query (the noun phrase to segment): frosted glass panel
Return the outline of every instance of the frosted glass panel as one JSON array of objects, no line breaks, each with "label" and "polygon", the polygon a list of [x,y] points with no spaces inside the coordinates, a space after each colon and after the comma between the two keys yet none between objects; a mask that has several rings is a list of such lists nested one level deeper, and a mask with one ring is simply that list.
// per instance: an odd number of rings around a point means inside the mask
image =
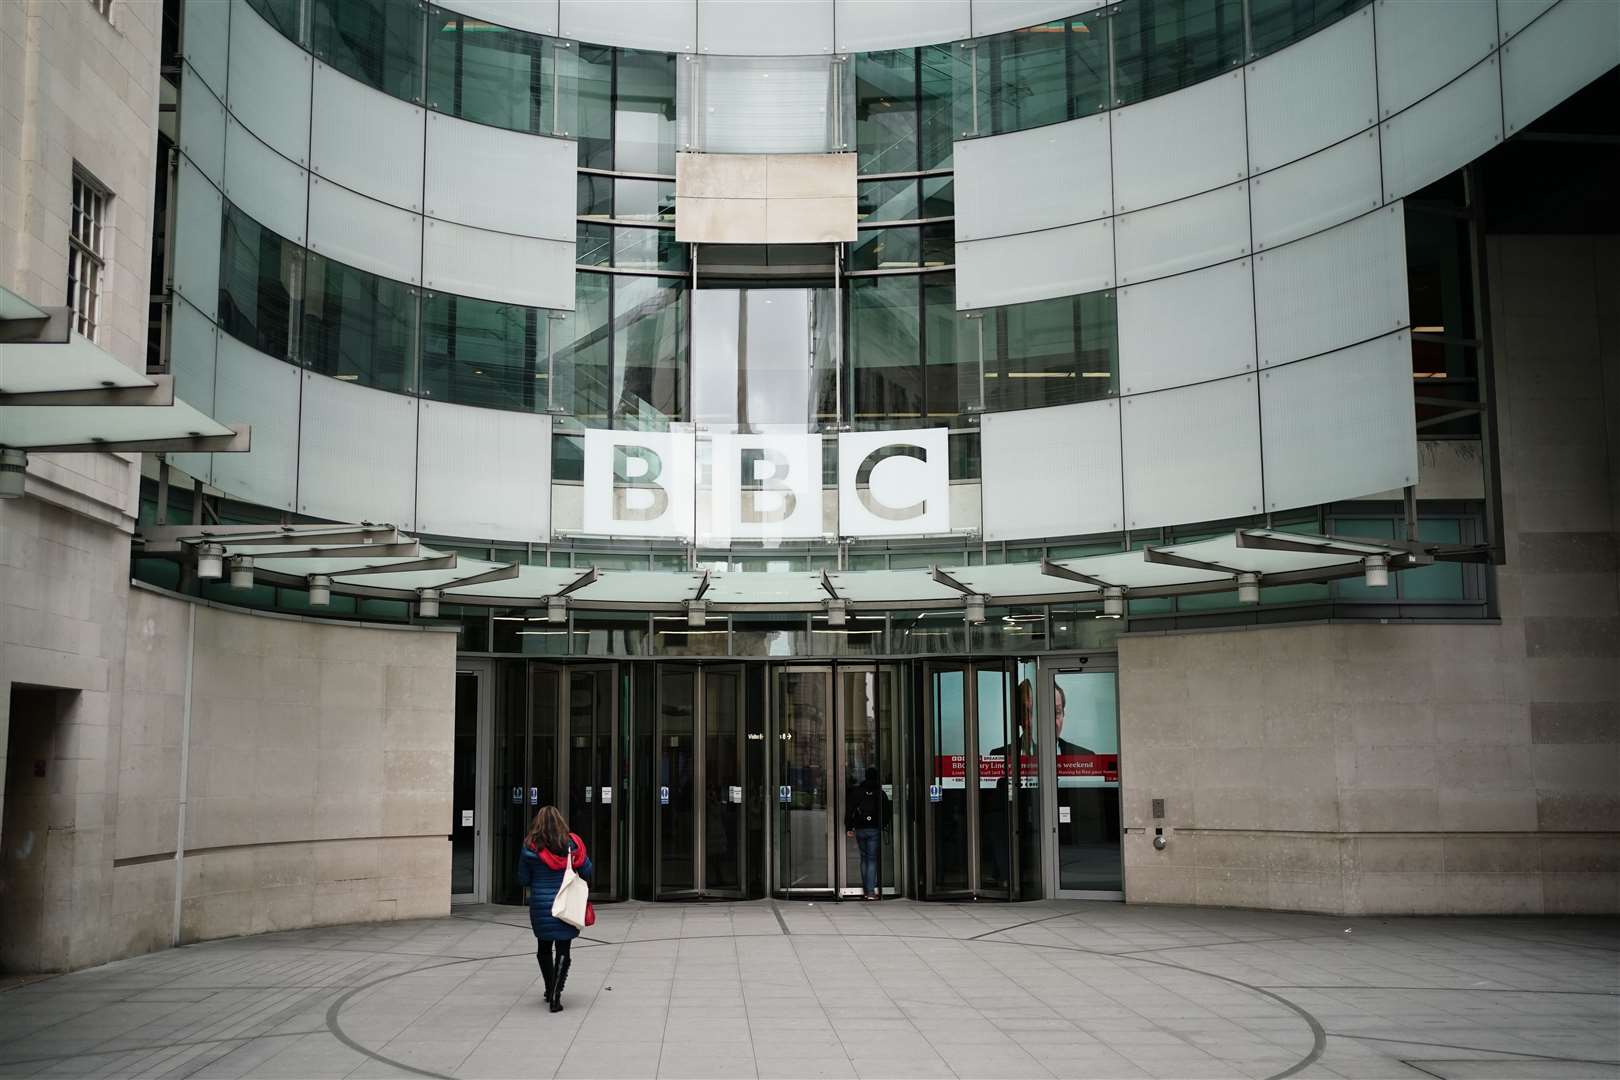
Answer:
[{"label": "frosted glass panel", "polygon": [[878,51],[955,41],[973,36],[970,0],[835,0],[836,48],[841,51],[857,52]]},{"label": "frosted glass panel", "polygon": [[560,24],[562,36],[587,42],[675,52],[696,52],[696,0],[560,0]]},{"label": "frosted glass panel", "polygon": [[314,72],[314,102],[311,142],[312,171],[325,178],[375,198],[413,211],[421,209],[423,160],[424,110],[364,85],[318,62]]},{"label": "frosted glass panel", "polygon": [[705,54],[755,56],[798,56],[832,53],[834,34],[834,9],[830,0],[775,0],[769,3],[735,3],[728,0],[697,0],[697,16],[699,31],[699,51]]},{"label": "frosted glass panel", "polygon": [[558,34],[558,5],[556,0],[458,0],[453,9],[459,14],[513,28],[553,36]]},{"label": "frosted glass panel", "polygon": [[426,287],[436,291],[547,308],[572,309],[574,305],[574,243],[485,231],[428,219],[422,249]]},{"label": "frosted glass panel", "polygon": [[1497,60],[1493,57],[1429,98],[1387,121],[1382,128],[1383,174],[1387,198],[1391,200],[1409,195],[1492,149],[1502,138],[1502,114]]},{"label": "frosted glass panel", "polygon": [[[215,454],[212,483],[229,494],[244,501],[289,510],[294,509],[297,477],[300,388],[300,369],[249,348],[228,335],[220,335],[215,411],[252,426],[252,452]],[[332,515],[338,520],[357,520],[358,508],[349,508]]]},{"label": "frosted glass panel", "polygon": [[1620,61],[1620,5],[1606,0],[1563,0],[1530,25],[1503,51],[1502,86],[1507,135],[1512,135]]},{"label": "frosted glass panel", "polygon": [[1259,412],[1254,375],[1246,375],[1193,386],[1122,399],[1123,447],[1127,528],[1145,528],[1258,513],[1261,502]]},{"label": "frosted glass panel", "polygon": [[1136,394],[1238,374],[1255,368],[1254,315],[1250,261],[1241,260],[1144,284],[1121,287],[1117,292],[1120,362],[1120,384],[1125,394]]},{"label": "frosted glass panel", "polygon": [[341,521],[372,521],[414,530],[417,440],[417,398],[376,390],[305,372],[303,379],[302,415],[299,430],[298,512]]},{"label": "frosted glass panel", "polygon": [[1102,0],[972,0],[973,36],[980,36],[1032,26],[1091,10],[1102,5]]},{"label": "frosted glass panel", "polygon": [[262,225],[297,244],[304,244],[307,215],[308,175],[302,168],[270,149],[232,119],[227,126],[227,152],[224,191],[234,204]]},{"label": "frosted glass panel", "polygon": [[422,248],[422,217],[388,204],[373,200],[316,177],[312,177],[309,196],[309,247],[316,252],[345,264],[399,281],[418,283]]},{"label": "frosted glass panel", "polygon": [[811,289],[703,289],[692,293],[692,341],[693,345],[692,410],[695,423],[725,427],[739,424],[805,431],[814,415],[812,360]]},{"label": "frosted glass panel", "polygon": [[1375,124],[1377,107],[1372,12],[1369,6],[1298,43],[1248,66],[1247,78],[1249,148],[1252,171],[1259,173],[1298,159]]},{"label": "frosted glass panel", "polygon": [[1100,115],[1019,132],[959,142],[955,148],[956,237],[960,240],[974,240],[1098,219],[1108,215],[1111,201],[1108,116]]},{"label": "frosted glass panel", "polygon": [[182,54],[218,97],[224,97],[228,54],[230,5],[216,0],[184,0],[183,21],[185,29]]},{"label": "frosted glass panel", "polygon": [[423,531],[462,537],[547,541],[550,532],[551,418],[547,416],[422,401],[420,412],[417,527]]},{"label": "frosted glass panel", "polygon": [[1558,0],[1497,0],[1499,29],[1502,40],[1506,40],[1519,32],[1554,4]]},{"label": "frosted glass panel", "polygon": [[1494,3],[1483,0],[1380,0],[1375,11],[1380,115],[1386,118],[1407,108],[1485,58],[1497,46],[1497,21]]},{"label": "frosted glass panel", "polygon": [[1343,222],[1380,206],[1380,167],[1378,129],[1374,129],[1252,180],[1251,208],[1256,251],[1265,250]]},{"label": "frosted glass panel", "polygon": [[572,242],[575,237],[575,215],[577,142],[503,130],[430,112],[427,118],[426,213],[430,216],[469,225]]},{"label": "frosted glass panel", "polygon": [[1266,508],[1276,510],[1358,497],[1418,483],[1417,439],[1413,425],[1413,391],[1410,344],[1402,331],[1359,346],[1262,372],[1261,401],[1263,419]]},{"label": "frosted glass panel", "polygon": [[218,332],[214,324],[184,299],[177,299],[173,305],[170,323],[170,341],[169,372],[175,377],[175,395],[211,417],[215,411],[215,351]]},{"label": "frosted glass panel", "polygon": [[222,214],[223,204],[221,195],[188,160],[181,157],[178,170],[173,265],[174,289],[211,320],[217,320]]},{"label": "frosted glass panel", "polygon": [[311,56],[285,38],[242,0],[231,3],[231,66],[227,102],[234,116],[270,146],[303,166],[308,164],[311,79]]},{"label": "frosted glass panel", "polygon": [[[204,174],[217,183],[223,181],[225,148],[225,109],[223,103],[216,98],[206,85],[199,82],[187,85],[192,89],[184,96],[184,105],[180,112],[179,144],[181,149]],[[187,68],[187,78],[193,73]]]},{"label": "frosted glass panel", "polygon": [[1117,218],[1117,258],[1120,284],[1160,277],[1237,258],[1247,254],[1250,235],[1247,183],[1241,183]]},{"label": "frosted glass panel", "polygon": [[1097,291],[1113,285],[1113,241],[1109,219],[1027,234],[956,244],[956,307],[963,310]]},{"label": "frosted glass panel", "polygon": [[1243,74],[1236,71],[1175,92],[1115,110],[1111,115],[1116,209],[1122,213],[1226,185],[1245,176],[1247,166]]},{"label": "frosted glass panel", "polygon": [[1258,350],[1262,367],[1286,362],[1344,347],[1394,330],[1408,323],[1408,309],[1404,221],[1399,203],[1319,234],[1257,255],[1255,273]]},{"label": "frosted glass panel", "polygon": [[764,154],[769,153],[816,153],[830,150],[831,57],[756,59],[737,57],[705,56],[694,64],[697,91],[691,114],[695,129],[694,146],[710,153]]},{"label": "frosted glass panel", "polygon": [[989,541],[1064,536],[1122,529],[1119,410],[1117,401],[1107,400],[1064,406],[985,414],[981,420],[981,439],[984,536]]}]

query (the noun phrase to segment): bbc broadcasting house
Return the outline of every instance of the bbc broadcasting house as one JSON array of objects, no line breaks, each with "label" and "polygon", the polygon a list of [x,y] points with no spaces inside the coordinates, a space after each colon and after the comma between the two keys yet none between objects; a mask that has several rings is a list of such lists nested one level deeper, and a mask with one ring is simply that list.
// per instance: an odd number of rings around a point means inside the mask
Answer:
[{"label": "bbc broadcasting house", "polygon": [[1335,913],[1616,913],[1620,894],[1620,5],[1606,0],[744,0],[34,0],[0,5],[0,704],[5,750],[0,968],[56,971],[231,934],[445,914],[455,902],[518,903],[515,851],[536,807],[555,802],[592,848],[597,901],[860,897],[860,857],[844,826],[854,789],[872,777],[888,798],[878,885],[884,897],[992,902],[1067,897]]}]

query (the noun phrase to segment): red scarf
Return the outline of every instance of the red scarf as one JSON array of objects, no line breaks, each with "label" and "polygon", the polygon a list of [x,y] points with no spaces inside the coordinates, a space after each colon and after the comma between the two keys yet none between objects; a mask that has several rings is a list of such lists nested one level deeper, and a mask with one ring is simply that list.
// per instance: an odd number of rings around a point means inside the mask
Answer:
[{"label": "red scarf", "polygon": [[[565,864],[565,856],[557,854],[548,849],[539,848],[531,838],[526,837],[524,847],[535,854],[550,870],[561,871]],[[578,834],[569,833],[569,838],[572,843],[572,864],[576,872],[586,859],[586,848]]]}]

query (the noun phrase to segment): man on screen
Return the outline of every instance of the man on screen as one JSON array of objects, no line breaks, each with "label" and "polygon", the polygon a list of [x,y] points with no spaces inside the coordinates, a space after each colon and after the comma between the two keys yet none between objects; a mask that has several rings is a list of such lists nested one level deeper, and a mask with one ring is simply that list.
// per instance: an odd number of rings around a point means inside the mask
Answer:
[{"label": "man on screen", "polygon": [[[1030,680],[1026,679],[1019,684],[1018,691],[1019,699],[1017,740],[1024,754],[1031,754],[1035,748],[1033,719],[1035,699],[1034,688]],[[1084,746],[1061,739],[1065,717],[1066,695],[1061,686],[1054,685],[1053,733],[1056,739],[1056,755],[1060,757],[1072,755],[1092,755],[1096,752]],[[992,751],[992,755],[1007,761],[1010,757],[1011,747],[1004,746]]]}]

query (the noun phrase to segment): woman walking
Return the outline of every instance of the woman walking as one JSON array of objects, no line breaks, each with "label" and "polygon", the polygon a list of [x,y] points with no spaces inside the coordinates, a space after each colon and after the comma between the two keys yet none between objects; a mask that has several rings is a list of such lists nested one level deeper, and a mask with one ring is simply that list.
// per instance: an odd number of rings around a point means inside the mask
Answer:
[{"label": "woman walking", "polygon": [[564,868],[571,863],[576,874],[588,881],[593,871],[583,840],[569,832],[562,814],[556,807],[548,805],[539,809],[521,848],[518,882],[529,890],[530,923],[537,940],[537,958],[545,986],[545,998],[552,1013],[562,1011],[561,996],[571,963],[571,942],[579,933],[578,929],[552,915],[553,902],[564,877]]}]

